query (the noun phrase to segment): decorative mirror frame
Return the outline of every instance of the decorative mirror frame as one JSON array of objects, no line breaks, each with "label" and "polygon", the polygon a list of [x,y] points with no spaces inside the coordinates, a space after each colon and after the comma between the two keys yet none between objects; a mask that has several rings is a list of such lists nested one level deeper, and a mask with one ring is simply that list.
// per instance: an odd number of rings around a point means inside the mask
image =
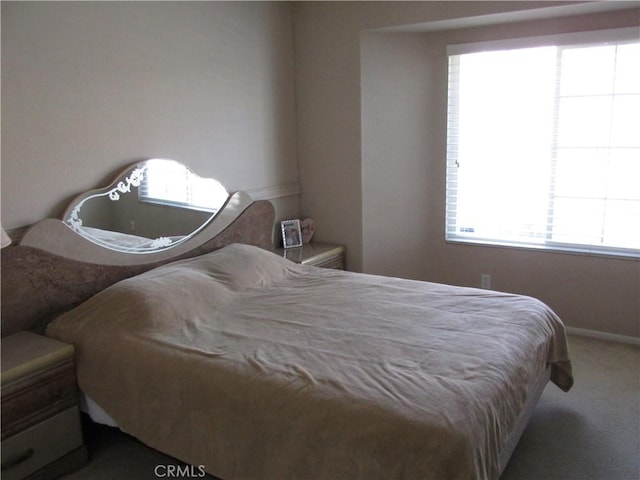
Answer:
[{"label": "decorative mirror frame", "polygon": [[33,247],[66,258],[88,263],[108,265],[138,265],[157,262],[178,257],[199,247],[221,233],[246,209],[255,202],[248,193],[240,191],[233,194],[224,207],[211,222],[206,225],[195,235],[174,247],[142,255],[122,252],[105,248],[80,236],[59,219],[46,219],[31,226],[20,241],[19,245]]},{"label": "decorative mirror frame", "polygon": [[[62,216],[64,223],[82,237],[105,248],[127,253],[146,254],[160,251],[164,249],[172,248],[194,236],[211,222],[228,201],[230,197],[229,192],[215,179],[201,177],[181,163],[171,159],[151,158],[131,165],[122,171],[107,187],[91,190],[75,197]],[[140,189],[148,173],[155,164],[179,170],[180,174],[184,173],[195,180],[206,181],[211,187],[211,192],[218,195],[214,204],[199,208],[188,205],[175,205],[171,202],[145,202],[166,206],[170,208],[183,208],[189,210],[211,211],[211,215],[195,229],[178,237],[162,236],[147,238],[125,233],[121,230],[111,232],[97,228],[86,228],[80,214],[83,207],[87,202],[99,200],[104,198],[114,202],[119,202],[121,198],[131,194],[134,187],[138,190],[139,198],[141,193]],[[116,235],[136,241],[135,244],[119,244],[115,242]]]},{"label": "decorative mirror frame", "polygon": [[178,257],[199,247],[222,232],[246,209],[255,202],[248,193],[241,191],[228,195],[225,203],[203,224],[193,232],[176,241],[167,241],[162,237],[153,240],[158,247],[143,252],[124,248],[115,249],[94,238],[89,238],[82,230],[82,220],[79,212],[88,200],[101,196],[105,196],[113,201],[118,201],[121,195],[131,192],[132,187],[138,187],[144,176],[144,170],[138,167],[145,162],[138,162],[124,169],[108,187],[93,190],[77,196],[63,214],[63,219],[46,219],[31,226],[20,240],[19,245],[33,247],[66,258],[89,263],[108,265],[139,265],[156,262]]}]

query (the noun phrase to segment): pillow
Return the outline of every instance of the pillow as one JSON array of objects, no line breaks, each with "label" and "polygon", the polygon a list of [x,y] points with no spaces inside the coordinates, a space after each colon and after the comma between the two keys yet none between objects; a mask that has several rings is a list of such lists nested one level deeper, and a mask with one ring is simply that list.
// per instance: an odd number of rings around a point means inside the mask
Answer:
[{"label": "pillow", "polygon": [[289,275],[299,266],[271,252],[252,246],[240,244],[233,244],[201,256],[164,265],[119,282],[98,293],[74,309],[56,318],[47,328],[47,335],[74,344],[83,331],[90,331],[99,324],[109,323],[114,330],[122,328],[129,332],[144,331],[162,324],[169,328],[182,328],[176,320],[206,318],[229,301],[235,293],[247,289],[264,287]]}]

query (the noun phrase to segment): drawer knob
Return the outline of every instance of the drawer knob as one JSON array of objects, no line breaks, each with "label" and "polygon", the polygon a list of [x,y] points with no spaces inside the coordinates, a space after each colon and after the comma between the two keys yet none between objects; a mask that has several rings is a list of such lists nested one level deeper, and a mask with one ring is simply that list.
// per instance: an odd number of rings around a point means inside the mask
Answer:
[{"label": "drawer knob", "polygon": [[14,456],[14,458],[9,459],[6,461],[1,463],[1,470],[3,471],[8,470],[26,461],[31,458],[34,454],[34,449],[30,448],[22,453]]}]

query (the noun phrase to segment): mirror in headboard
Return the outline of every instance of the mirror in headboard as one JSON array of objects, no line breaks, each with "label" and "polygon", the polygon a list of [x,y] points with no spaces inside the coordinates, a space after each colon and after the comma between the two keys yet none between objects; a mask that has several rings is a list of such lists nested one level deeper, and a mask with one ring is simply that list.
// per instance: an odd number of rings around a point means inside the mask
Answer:
[{"label": "mirror in headboard", "polygon": [[212,220],[230,198],[226,189],[216,180],[199,176],[179,162],[167,159],[150,159],[135,164],[124,170],[109,186],[81,194],[72,201],[63,215],[63,222],[84,238],[105,248],[128,253],[146,253],[158,251],[176,246],[193,236]]}]

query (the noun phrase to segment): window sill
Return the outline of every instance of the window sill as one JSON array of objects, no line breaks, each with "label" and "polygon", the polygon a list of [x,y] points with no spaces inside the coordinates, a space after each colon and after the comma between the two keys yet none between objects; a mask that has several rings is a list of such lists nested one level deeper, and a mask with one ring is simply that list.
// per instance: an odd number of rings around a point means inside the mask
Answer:
[{"label": "window sill", "polygon": [[587,247],[568,245],[528,244],[512,242],[479,239],[457,238],[446,238],[445,243],[453,245],[463,245],[496,248],[503,248],[530,251],[545,252],[552,254],[563,254],[607,258],[621,260],[636,261],[640,262],[640,250],[632,249],[614,249],[608,250],[604,249],[600,250]]}]

